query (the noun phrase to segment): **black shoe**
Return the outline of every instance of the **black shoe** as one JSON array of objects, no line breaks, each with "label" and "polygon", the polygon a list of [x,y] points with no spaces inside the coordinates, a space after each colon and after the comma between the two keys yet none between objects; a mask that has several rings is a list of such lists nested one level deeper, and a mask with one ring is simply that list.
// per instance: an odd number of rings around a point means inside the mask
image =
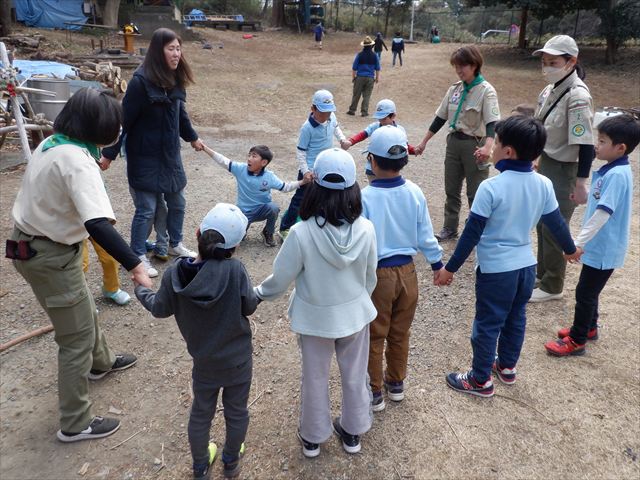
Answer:
[{"label": "black shoe", "polygon": [[85,440],[97,439],[106,437],[116,432],[120,426],[119,420],[111,418],[95,416],[87,428],[78,433],[63,432],[62,430],[59,430],[56,435],[61,442],[68,443]]},{"label": "black shoe", "polygon": [[238,476],[240,472],[241,464],[241,460],[244,454],[245,450],[245,444],[242,442],[241,447],[237,457],[233,460],[227,458],[224,452],[222,456],[223,466],[223,473],[225,478],[234,478]]},{"label": "black shoe", "polygon": [[355,116],[355,112],[351,111],[347,111],[347,113],[346,111],[347,115]]},{"label": "black shoe", "polygon": [[298,430],[297,435],[299,440],[302,445],[302,451],[304,456],[308,458],[313,458],[318,456],[320,452],[319,444],[313,443],[307,441],[301,436]]},{"label": "black shoe", "polygon": [[261,231],[264,241],[265,245],[269,247],[275,247],[277,244],[274,238],[274,237],[273,233],[268,233],[266,229],[266,228]]},{"label": "black shoe", "polygon": [[101,379],[111,372],[123,370],[127,369],[133,366],[137,363],[137,357],[132,354],[120,354],[116,356],[116,360],[112,366],[110,370],[104,371],[96,370],[92,369],[88,375],[88,379],[93,381]]},{"label": "black shoe", "polygon": [[443,227],[441,231],[437,234],[435,234],[436,239],[439,241],[444,241],[454,239],[458,237],[458,235],[457,231],[454,231],[446,227]]},{"label": "black shoe", "polygon": [[366,113],[363,113],[365,112],[361,113],[361,117],[366,117],[370,114]]},{"label": "black shoe", "polygon": [[360,452],[361,448],[360,439],[359,435],[354,435],[350,434],[343,429],[340,424],[340,418],[336,417],[333,422],[333,429],[336,434],[341,438],[343,448],[347,453],[354,454]]}]

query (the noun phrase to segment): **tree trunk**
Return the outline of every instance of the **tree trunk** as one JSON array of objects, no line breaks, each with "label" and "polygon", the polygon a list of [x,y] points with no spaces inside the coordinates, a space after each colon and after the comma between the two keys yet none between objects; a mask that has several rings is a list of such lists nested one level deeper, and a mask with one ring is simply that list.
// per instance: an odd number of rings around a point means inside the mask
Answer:
[{"label": "tree trunk", "polygon": [[118,27],[118,14],[119,10],[120,2],[119,0],[106,0],[102,6],[102,16],[104,26]]},{"label": "tree trunk", "polygon": [[262,20],[263,19],[265,19],[269,4],[269,0],[265,0],[264,3],[261,15]]},{"label": "tree trunk", "polygon": [[272,27],[284,27],[284,5],[283,0],[273,0],[272,17]]},{"label": "tree trunk", "polygon": [[520,27],[519,34],[518,43],[518,47],[522,49],[526,48],[526,36],[528,17],[528,10],[529,10],[528,6],[524,6],[521,11]]},{"label": "tree trunk", "polygon": [[392,0],[388,0],[387,4],[385,20],[384,32],[384,36],[387,37],[388,25],[390,14]]},{"label": "tree trunk", "polygon": [[606,42],[605,61],[607,65],[612,65],[616,63],[617,46],[615,40],[612,36],[608,35],[606,38]]},{"label": "tree trunk", "polygon": [[11,30],[11,0],[0,0],[0,36],[6,36],[10,34]]},{"label": "tree trunk", "polygon": [[338,0],[335,1],[336,8],[335,25],[335,29],[336,31],[339,30],[339,13],[340,1]]}]

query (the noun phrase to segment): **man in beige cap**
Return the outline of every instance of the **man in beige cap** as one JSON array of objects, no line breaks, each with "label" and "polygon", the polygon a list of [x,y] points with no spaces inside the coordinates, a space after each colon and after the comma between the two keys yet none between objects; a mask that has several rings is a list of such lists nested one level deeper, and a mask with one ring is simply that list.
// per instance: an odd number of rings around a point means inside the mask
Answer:
[{"label": "man in beige cap", "polygon": [[347,113],[354,116],[360,99],[362,95],[361,114],[364,117],[368,116],[369,103],[374,84],[379,81],[380,65],[379,59],[373,51],[373,47],[375,42],[367,35],[360,45],[364,48],[355,57],[352,68],[352,73],[353,91],[351,104]]}]

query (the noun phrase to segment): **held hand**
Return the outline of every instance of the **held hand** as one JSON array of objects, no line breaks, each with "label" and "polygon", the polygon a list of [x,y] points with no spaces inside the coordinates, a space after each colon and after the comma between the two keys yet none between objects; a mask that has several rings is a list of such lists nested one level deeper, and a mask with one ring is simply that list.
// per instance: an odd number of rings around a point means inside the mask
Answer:
[{"label": "held hand", "polygon": [[308,183],[312,181],[314,177],[313,172],[309,171],[303,175],[303,181],[304,179],[305,183]]},{"label": "held hand", "polygon": [[102,155],[99,162],[99,166],[102,171],[106,171],[109,168],[112,161],[112,160],[109,159],[103,156]]},{"label": "held hand", "polygon": [[300,181],[302,182],[301,185],[305,185],[311,182],[312,178],[313,177],[307,176],[306,174],[302,177],[304,178]]},{"label": "held hand", "polygon": [[423,140],[419,145],[415,147],[415,156],[422,155],[422,154],[426,148],[427,142]]},{"label": "held hand", "polygon": [[348,150],[352,145],[352,143],[348,140],[341,140],[340,143],[342,149],[344,150]]},{"label": "held hand", "polygon": [[146,271],[144,266],[141,262],[133,269],[130,272],[132,276],[131,278],[135,286],[140,285],[149,288],[151,288],[153,284]]},{"label": "held hand", "polygon": [[197,151],[201,151],[204,150],[205,145],[204,144],[201,140],[199,138],[195,140],[191,142],[190,142],[192,147]]},{"label": "held hand", "polygon": [[482,147],[477,147],[474,153],[474,155],[476,159],[476,163],[482,163],[486,162],[489,158],[490,154],[490,146],[486,145]]},{"label": "held hand", "polygon": [[575,253],[568,255],[570,254],[563,254],[564,259],[569,263],[574,264],[580,263],[580,259],[583,254],[584,254],[584,250],[580,247],[577,247]]},{"label": "held hand", "polygon": [[537,159],[532,162],[532,167],[535,172],[537,172],[539,168],[539,159]]},{"label": "held hand", "polygon": [[587,203],[588,195],[588,190],[585,182],[577,181],[574,190],[570,195],[571,200],[578,205],[582,205]]},{"label": "held hand", "polygon": [[454,274],[450,272],[443,267],[439,272],[438,281],[438,286],[447,286],[451,284],[452,283]]}]

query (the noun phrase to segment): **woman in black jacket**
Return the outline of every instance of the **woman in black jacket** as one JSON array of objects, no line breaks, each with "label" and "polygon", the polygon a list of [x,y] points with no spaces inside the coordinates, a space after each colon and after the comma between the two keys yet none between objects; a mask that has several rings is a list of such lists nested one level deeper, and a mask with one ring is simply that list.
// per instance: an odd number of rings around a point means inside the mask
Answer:
[{"label": "woman in black jacket", "polygon": [[161,28],[154,32],[143,63],[135,72],[123,100],[123,131],[117,144],[103,150],[102,167],[106,169],[119,152],[123,140],[127,159],[127,174],[136,210],[132,221],[131,236],[131,248],[145,264],[151,276],[157,275],[146,257],[145,241],[150,230],[158,202],[166,201],[168,210],[167,227],[169,238],[168,254],[194,256],[182,243],[182,232],[185,209],[184,189],[187,182],[180,154],[180,138],[191,143],[196,152],[203,149],[203,144],[192,126],[185,108],[186,92],[184,87],[193,82],[193,74],[181,51],[181,39],[171,29]]}]

